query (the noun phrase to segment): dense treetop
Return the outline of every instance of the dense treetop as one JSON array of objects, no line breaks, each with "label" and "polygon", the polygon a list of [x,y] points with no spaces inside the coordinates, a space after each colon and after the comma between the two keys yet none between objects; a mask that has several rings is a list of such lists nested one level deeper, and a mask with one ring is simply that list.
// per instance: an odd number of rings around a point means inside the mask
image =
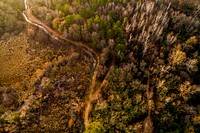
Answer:
[{"label": "dense treetop", "polygon": [[[31,1],[31,8],[32,14],[63,36],[70,39],[83,42],[99,53],[100,59],[98,70],[98,82],[101,83],[110,69],[113,61],[114,66],[107,80],[107,85],[101,91],[101,97],[92,103],[92,111],[90,115],[90,124],[86,128],[86,132],[143,132],[147,131],[145,125],[149,122],[155,132],[200,132],[200,103],[198,99],[200,98],[200,38],[200,4],[198,0],[189,1],[187,0],[175,0],[171,1],[165,0],[160,1],[148,0],[144,1],[140,0],[49,0],[45,1]],[[16,9],[14,5],[6,3],[3,0],[0,4],[1,13],[6,12],[8,16],[0,19],[0,33],[7,32],[14,28],[7,25],[10,20],[14,21],[19,14],[11,9]]]}]

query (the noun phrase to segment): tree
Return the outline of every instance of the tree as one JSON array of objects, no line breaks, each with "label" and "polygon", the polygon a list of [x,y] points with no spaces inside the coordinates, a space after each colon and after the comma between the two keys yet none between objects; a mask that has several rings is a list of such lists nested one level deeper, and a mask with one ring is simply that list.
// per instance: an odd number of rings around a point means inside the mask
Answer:
[{"label": "tree", "polygon": [[103,126],[100,122],[95,122],[97,121],[90,123],[86,129],[84,133],[104,133],[105,131],[104,127]]},{"label": "tree", "polygon": [[54,29],[58,29],[60,24],[60,18],[56,18],[52,21],[52,25]]}]

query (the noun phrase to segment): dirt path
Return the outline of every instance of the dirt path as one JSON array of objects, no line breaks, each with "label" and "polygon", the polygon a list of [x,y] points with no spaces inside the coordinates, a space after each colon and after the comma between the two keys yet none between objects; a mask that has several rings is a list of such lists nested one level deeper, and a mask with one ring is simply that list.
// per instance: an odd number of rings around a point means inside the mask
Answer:
[{"label": "dirt path", "polygon": [[154,127],[152,117],[152,112],[155,107],[154,106],[155,104],[153,100],[153,92],[154,91],[150,90],[150,74],[148,74],[148,79],[146,91],[147,98],[148,104],[148,116],[145,118],[144,123],[144,128],[143,132],[146,133],[153,133]]},{"label": "dirt path", "polygon": [[92,92],[89,92],[88,97],[88,99],[86,103],[86,106],[84,114],[84,126],[85,124],[86,128],[89,123],[89,116],[91,109],[91,103],[95,100],[99,99],[100,97],[100,93],[102,89],[106,87],[107,83],[108,76],[109,76],[112,69],[114,65],[114,61],[113,60],[110,66],[109,70],[106,75],[100,86],[101,87],[97,87],[99,88],[94,92],[90,91]]},{"label": "dirt path", "polygon": [[53,38],[59,41],[64,41],[67,43],[69,43],[77,47],[80,47],[91,53],[94,57],[96,61],[95,63],[95,67],[91,81],[88,92],[88,95],[85,102],[85,110],[83,114],[84,124],[84,125],[86,128],[89,123],[89,116],[91,109],[91,103],[96,99],[98,99],[101,89],[105,87],[107,83],[107,78],[110,73],[111,70],[114,64],[114,60],[113,63],[111,65],[107,74],[100,86],[95,92],[95,90],[97,78],[97,74],[99,69],[99,58],[100,58],[98,53],[94,50],[85,44],[81,42],[74,41],[70,39],[66,38],[62,36],[58,33],[45,24],[41,21],[32,15],[30,7],[29,9],[28,7],[25,13],[24,12],[24,16],[26,20],[26,21],[34,25],[40,25],[38,26],[42,29]]}]

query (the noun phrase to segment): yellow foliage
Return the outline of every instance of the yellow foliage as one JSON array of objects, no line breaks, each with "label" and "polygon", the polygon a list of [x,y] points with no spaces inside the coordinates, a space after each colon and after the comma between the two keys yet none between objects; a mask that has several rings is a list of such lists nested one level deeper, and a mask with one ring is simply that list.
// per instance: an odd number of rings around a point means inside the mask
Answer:
[{"label": "yellow foliage", "polygon": [[163,88],[165,81],[166,80],[159,80],[158,85],[157,83],[157,88],[161,88],[162,87]]},{"label": "yellow foliage", "polygon": [[157,105],[156,105],[158,109],[163,109],[167,106],[162,102],[157,102]]},{"label": "yellow foliage", "polygon": [[197,40],[196,36],[193,36],[189,38],[185,43],[188,45],[192,45],[197,44],[198,40]]},{"label": "yellow foliage", "polygon": [[187,95],[191,92],[192,86],[191,87],[190,82],[186,81],[183,85],[182,83],[179,88],[180,94],[186,102],[187,98],[188,99]]},{"label": "yellow foliage", "polygon": [[184,64],[184,62],[186,59],[186,53],[182,51],[181,50],[181,49],[177,47],[178,48],[175,48],[170,56],[172,65],[181,65],[183,62]]},{"label": "yellow foliage", "polygon": [[35,72],[36,77],[40,77],[43,73],[44,72],[40,69],[37,69]]},{"label": "yellow foliage", "polygon": [[69,120],[68,125],[68,127],[71,128],[74,123],[74,118],[73,117]]},{"label": "yellow foliage", "polygon": [[136,99],[137,103],[140,103],[142,100],[142,95],[140,94],[136,94]]},{"label": "yellow foliage", "polygon": [[194,125],[195,124],[200,124],[200,115],[196,116],[193,118]]},{"label": "yellow foliage", "polygon": [[142,124],[138,122],[139,123],[137,123],[133,125],[133,129],[135,133],[141,133],[143,129],[143,125]]},{"label": "yellow foliage", "polygon": [[52,25],[54,29],[58,29],[59,28],[60,20],[61,22],[60,18],[56,18],[52,21]]}]

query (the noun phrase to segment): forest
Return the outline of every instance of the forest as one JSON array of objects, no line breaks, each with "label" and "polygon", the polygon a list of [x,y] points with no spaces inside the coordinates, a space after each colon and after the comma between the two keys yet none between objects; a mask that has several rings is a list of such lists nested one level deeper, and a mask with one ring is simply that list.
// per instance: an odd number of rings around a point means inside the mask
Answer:
[{"label": "forest", "polygon": [[[0,69],[3,70],[0,74],[0,127],[2,132],[34,131],[35,132],[58,132],[113,133],[127,132],[146,133],[200,133],[200,56],[198,53],[200,50],[200,0],[175,0],[171,1],[167,0],[27,0],[28,9],[25,9],[23,1],[17,0],[3,0],[0,4],[0,35],[1,39],[0,46]],[[24,10],[29,19],[33,22],[50,29],[51,33],[47,35],[41,29],[26,22],[21,14]],[[27,110],[26,115],[22,115],[24,111],[17,111],[24,102],[32,97],[34,99]],[[13,62],[17,62],[12,69],[6,70]],[[8,54],[12,45],[15,53]],[[5,95],[10,98],[12,102],[5,101]],[[57,38],[64,41],[58,41],[52,38],[52,36]],[[23,58],[13,58],[20,55],[23,54]],[[5,112],[12,112],[7,117]],[[10,64],[8,61],[8,55],[11,59]],[[30,95],[22,96],[25,93],[30,93]],[[15,51],[15,48],[20,50]],[[18,78],[13,79],[13,76]]]}]

